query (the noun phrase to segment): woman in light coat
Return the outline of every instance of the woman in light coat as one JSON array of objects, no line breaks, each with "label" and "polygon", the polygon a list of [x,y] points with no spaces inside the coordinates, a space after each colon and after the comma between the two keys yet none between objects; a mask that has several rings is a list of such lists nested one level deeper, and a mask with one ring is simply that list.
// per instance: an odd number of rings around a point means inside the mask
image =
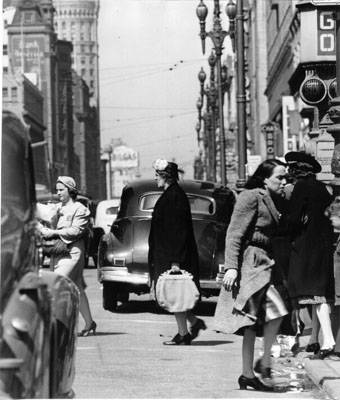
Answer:
[{"label": "woman in light coat", "polygon": [[53,211],[53,215],[45,219],[46,213],[42,204],[37,205],[38,216],[43,220],[50,220],[51,229],[40,224],[40,229],[42,236],[46,239],[57,239],[52,254],[50,262],[50,269],[58,274],[69,277],[78,287],[80,294],[80,312],[85,321],[85,328],[80,332],[80,336],[87,336],[92,330],[95,335],[96,327],[96,323],[93,321],[87,296],[85,292],[85,283],[83,277],[83,270],[85,262],[85,238],[89,222],[90,212],[84,205],[76,201],[77,191],[76,184],[73,178],[66,176],[61,176],[57,178],[56,188],[57,194],[61,202],[57,206]]},{"label": "woman in light coat", "polygon": [[271,239],[275,236],[278,226],[280,215],[274,204],[273,198],[282,193],[286,182],[286,173],[284,165],[278,160],[265,160],[257,169],[246,185],[246,189],[238,197],[227,233],[225,255],[225,267],[226,271],[215,314],[215,329],[222,332],[239,334],[243,335],[242,356],[242,373],[238,381],[240,389],[247,389],[248,386],[261,391],[271,391],[274,387],[265,384],[254,375],[254,348],[256,336],[264,336],[264,354],[259,364],[259,372],[262,378],[270,382],[271,374],[271,349],[283,317],[289,313],[282,298],[272,282],[272,271],[275,266],[272,257]]}]

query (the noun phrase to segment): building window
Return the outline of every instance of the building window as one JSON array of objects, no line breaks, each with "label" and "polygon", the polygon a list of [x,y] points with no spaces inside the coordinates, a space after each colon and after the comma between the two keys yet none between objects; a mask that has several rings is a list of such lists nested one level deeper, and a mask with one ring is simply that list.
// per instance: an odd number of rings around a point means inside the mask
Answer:
[{"label": "building window", "polygon": [[3,46],[3,55],[8,55],[8,47],[5,43]]},{"label": "building window", "polygon": [[94,62],[94,57],[90,57],[90,63],[93,64]]},{"label": "building window", "polygon": [[8,67],[3,67],[3,72],[4,74],[8,73]]},{"label": "building window", "polygon": [[66,29],[66,25],[65,21],[62,21],[62,25],[61,25],[63,30]]},{"label": "building window", "polygon": [[84,65],[85,65],[86,62],[85,57],[81,57],[81,64]]},{"label": "building window", "polygon": [[80,40],[85,40],[85,36],[83,32],[81,32],[80,35]]},{"label": "building window", "polygon": [[83,45],[81,45],[81,52],[84,53],[85,51],[85,46]]},{"label": "building window", "polygon": [[3,87],[2,90],[2,94],[3,98],[8,97],[8,88],[7,87]]},{"label": "building window", "polygon": [[12,87],[11,90],[11,97],[14,98],[12,99],[17,98],[17,87]]},{"label": "building window", "polygon": [[24,24],[31,24],[33,22],[33,18],[34,16],[33,12],[25,12],[24,15]]},{"label": "building window", "polygon": [[81,75],[83,78],[86,72],[85,68],[82,68],[81,71]]},{"label": "building window", "polygon": [[94,72],[94,70],[92,69],[90,69],[90,76],[93,76]]},{"label": "building window", "polygon": [[93,88],[94,86],[94,82],[92,79],[90,82],[90,88]]}]

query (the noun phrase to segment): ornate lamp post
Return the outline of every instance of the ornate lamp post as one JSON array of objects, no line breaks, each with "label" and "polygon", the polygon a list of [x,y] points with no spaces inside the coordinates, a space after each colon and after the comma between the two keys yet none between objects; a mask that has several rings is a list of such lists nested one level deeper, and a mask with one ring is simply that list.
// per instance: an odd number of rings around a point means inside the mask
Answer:
[{"label": "ornate lamp post", "polygon": [[[228,33],[222,29],[220,15],[220,7],[219,0],[214,0],[214,11],[213,28],[211,32],[206,32],[205,27],[205,21],[208,14],[208,9],[202,0],[200,2],[196,10],[197,17],[199,18],[200,24],[200,34],[202,45],[202,52],[205,53],[205,40],[207,36],[211,38],[214,48],[216,56],[217,76],[217,84],[218,100],[220,133],[221,169],[221,181],[222,185],[226,185],[226,173],[225,150],[225,141],[224,122],[221,77],[221,58],[223,47],[223,42]],[[231,0],[230,0],[227,6],[233,4]]]}]

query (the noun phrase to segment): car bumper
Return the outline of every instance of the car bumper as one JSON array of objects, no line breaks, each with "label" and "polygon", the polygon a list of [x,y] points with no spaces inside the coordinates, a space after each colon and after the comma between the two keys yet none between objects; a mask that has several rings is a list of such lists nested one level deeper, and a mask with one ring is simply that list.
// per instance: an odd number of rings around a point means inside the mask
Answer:
[{"label": "car bumper", "polygon": [[148,273],[140,274],[130,273],[126,267],[121,267],[105,266],[98,269],[98,281],[101,283],[105,281],[117,282],[121,282],[126,283],[137,285],[149,285],[150,280]]}]

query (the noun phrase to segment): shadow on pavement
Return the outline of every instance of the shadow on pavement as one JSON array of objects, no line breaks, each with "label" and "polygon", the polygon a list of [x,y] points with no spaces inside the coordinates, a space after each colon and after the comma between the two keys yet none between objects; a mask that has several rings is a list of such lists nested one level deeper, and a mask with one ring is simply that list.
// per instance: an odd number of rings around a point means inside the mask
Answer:
[{"label": "shadow on pavement", "polygon": [[[168,314],[168,312],[161,308],[157,305],[156,301],[152,300],[146,301],[132,300],[128,302],[118,306],[115,312],[124,314],[127,313],[143,313],[148,312],[154,314]],[[215,311],[216,306],[216,302],[211,301],[207,302],[202,301],[193,309],[194,313],[198,316],[213,316]]]},{"label": "shadow on pavement", "polygon": [[234,343],[233,341],[223,340],[213,340],[199,341],[196,340],[191,343],[191,346],[214,346],[226,344],[230,344]]},{"label": "shadow on pavement", "polygon": [[[124,332],[100,332],[96,331],[96,335],[93,335],[91,334],[86,337],[95,336],[101,336],[118,335],[125,335],[128,333]],[[79,336],[77,337],[83,337],[81,336],[77,335]]]}]

